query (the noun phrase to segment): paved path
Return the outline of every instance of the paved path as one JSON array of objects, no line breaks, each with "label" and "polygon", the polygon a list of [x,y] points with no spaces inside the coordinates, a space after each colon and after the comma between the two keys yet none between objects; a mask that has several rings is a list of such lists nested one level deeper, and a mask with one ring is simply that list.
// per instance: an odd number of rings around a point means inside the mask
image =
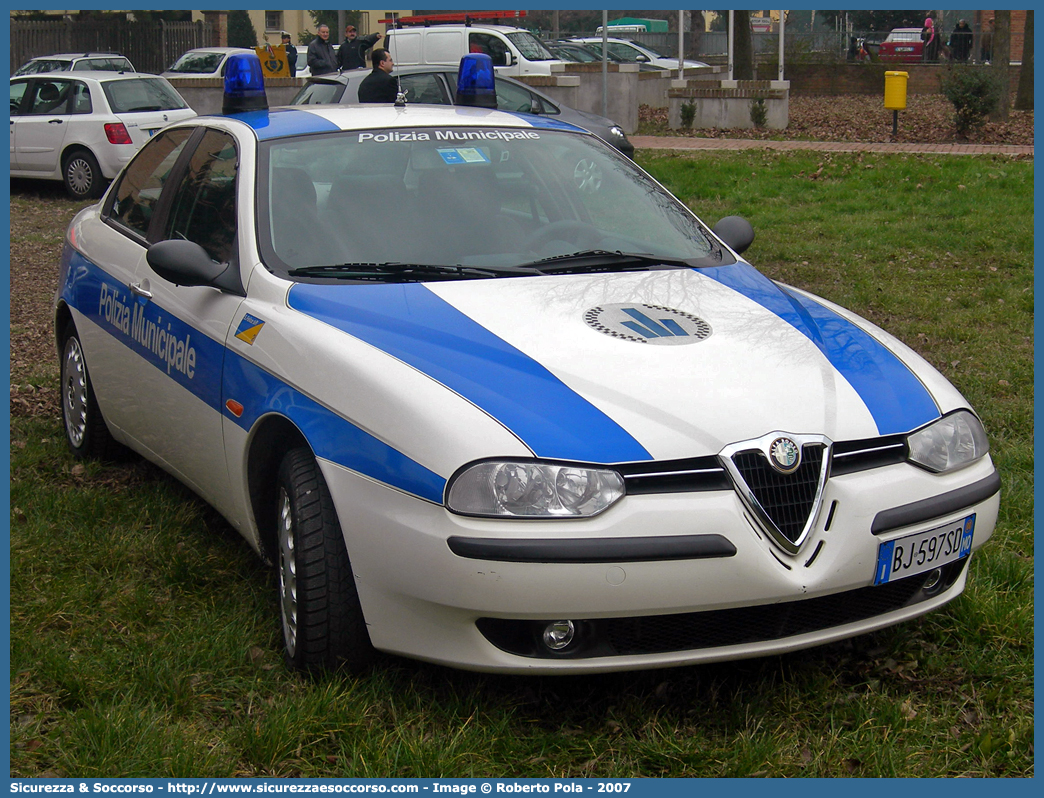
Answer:
[{"label": "paved path", "polygon": [[879,143],[755,140],[678,137],[630,136],[630,140],[637,149],[655,149],[679,151],[704,150],[732,150],[765,149],[788,151],[797,150],[831,152],[918,153],[925,154],[972,155],[992,154],[1034,157],[1034,147],[1021,145],[947,144]]}]

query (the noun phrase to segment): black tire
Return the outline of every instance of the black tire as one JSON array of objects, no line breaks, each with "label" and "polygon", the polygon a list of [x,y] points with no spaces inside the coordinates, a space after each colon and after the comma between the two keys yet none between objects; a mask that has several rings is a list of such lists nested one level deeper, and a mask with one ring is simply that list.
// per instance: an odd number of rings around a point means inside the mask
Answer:
[{"label": "black tire", "polygon": [[72,152],[63,158],[62,171],[63,183],[67,192],[72,198],[80,200],[98,198],[104,191],[105,181],[95,157],[89,151],[80,149]]},{"label": "black tire", "polygon": [[343,667],[353,672],[362,672],[371,665],[376,655],[368,635],[348,555],[332,499],[312,452],[306,446],[287,452],[278,471],[276,513],[278,548],[278,593],[286,663],[293,669],[313,672]]},{"label": "black tire", "polygon": [[122,447],[112,438],[97,403],[83,351],[74,324],[70,321],[65,327],[62,337],[60,369],[60,398],[63,427],[70,451],[77,459],[92,459],[115,460],[122,452]]}]

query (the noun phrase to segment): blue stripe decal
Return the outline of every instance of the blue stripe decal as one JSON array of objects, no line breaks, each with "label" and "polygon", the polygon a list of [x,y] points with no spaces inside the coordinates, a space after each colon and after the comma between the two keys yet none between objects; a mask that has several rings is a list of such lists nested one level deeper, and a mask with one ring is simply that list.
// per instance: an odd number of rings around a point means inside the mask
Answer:
[{"label": "blue stripe decal", "polygon": [[245,123],[251,127],[259,140],[266,140],[314,133],[333,132],[341,130],[339,126],[322,117],[308,111],[296,109],[280,109],[269,111],[253,111],[237,114],[231,117]]},{"label": "blue stripe decal", "polygon": [[276,413],[289,419],[301,430],[316,455],[409,493],[441,504],[446,480],[370,434],[359,428],[229,349],[224,372],[224,388],[226,395],[236,399],[244,405],[244,411],[239,419],[225,411],[226,416],[248,431],[260,417],[267,413]]},{"label": "blue stripe decal", "polygon": [[[289,419],[300,429],[316,455],[417,496],[442,504],[444,479],[252,363],[159,307],[156,303],[130,294],[129,290],[70,247],[64,247],[59,271],[64,300],[138,355],[166,373],[204,403],[248,431],[263,414],[276,413]],[[234,398],[245,407],[238,419],[223,406],[223,396]]]},{"label": "blue stripe decal", "polygon": [[550,371],[472,320],[420,284],[339,286],[296,284],[288,296],[289,306],[373,345],[442,383],[497,419],[520,438],[539,457],[606,463],[651,460],[650,454],[619,425],[555,377]]},{"label": "blue stripe decal", "polygon": [[574,132],[588,132],[578,126],[545,116],[520,112],[507,112],[511,115],[529,122],[533,128],[538,128],[569,131]]},{"label": "blue stripe decal", "polygon": [[67,245],[63,251],[60,275],[62,282],[62,295],[66,302],[129,348],[215,410],[220,408],[220,378],[224,349],[222,344],[201,333],[154,303],[131,293],[127,286],[118,282],[79,253]]},{"label": "blue stripe decal", "polygon": [[865,331],[817,302],[788,292],[747,264],[741,262],[734,265],[699,270],[702,274],[722,283],[774,313],[810,339],[837,370],[855,389],[867,407],[882,435],[907,432],[940,417],[938,406],[923,384],[899,358]]}]

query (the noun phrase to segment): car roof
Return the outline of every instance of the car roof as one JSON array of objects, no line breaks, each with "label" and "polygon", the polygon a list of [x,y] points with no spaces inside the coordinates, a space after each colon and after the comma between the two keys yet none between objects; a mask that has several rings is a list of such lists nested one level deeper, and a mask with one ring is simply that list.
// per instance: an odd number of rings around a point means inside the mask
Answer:
[{"label": "car roof", "polygon": [[72,78],[98,82],[108,82],[132,79],[155,78],[161,77],[152,73],[129,72],[115,72],[92,70],[70,70],[72,71],[54,72],[11,76],[11,80],[27,80],[31,79],[52,80],[64,80]]},{"label": "car roof", "polygon": [[71,60],[79,58],[112,57],[121,57],[126,58],[126,56],[117,52],[81,52],[77,53],[61,53],[49,55],[45,55],[33,57],[29,61],[54,59]]},{"label": "car roof", "polygon": [[227,53],[250,52],[254,52],[252,49],[239,47],[217,46],[207,47],[193,48],[182,53],[182,56],[191,53]]},{"label": "car roof", "polygon": [[415,104],[399,109],[390,104],[288,106],[225,116],[202,116],[189,120],[187,124],[206,124],[216,118],[239,122],[251,128],[258,140],[270,140],[304,135],[366,130],[375,128],[478,127],[514,128],[524,130],[561,130],[591,135],[585,129],[568,123],[542,117],[480,108]]}]

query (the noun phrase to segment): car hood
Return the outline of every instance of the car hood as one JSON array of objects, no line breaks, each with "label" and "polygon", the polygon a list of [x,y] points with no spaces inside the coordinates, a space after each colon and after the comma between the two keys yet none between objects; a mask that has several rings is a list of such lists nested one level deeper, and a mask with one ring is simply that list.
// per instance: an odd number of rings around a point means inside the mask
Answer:
[{"label": "car hood", "polygon": [[718,453],[724,446],[776,431],[825,434],[833,440],[856,440],[909,431],[940,416],[940,407],[926,386],[941,380],[923,361],[877,329],[806,295],[772,282],[744,262],[716,268],[386,285],[293,285],[287,298],[291,307],[374,346],[430,376],[503,424],[539,457],[607,463],[688,457]]}]

